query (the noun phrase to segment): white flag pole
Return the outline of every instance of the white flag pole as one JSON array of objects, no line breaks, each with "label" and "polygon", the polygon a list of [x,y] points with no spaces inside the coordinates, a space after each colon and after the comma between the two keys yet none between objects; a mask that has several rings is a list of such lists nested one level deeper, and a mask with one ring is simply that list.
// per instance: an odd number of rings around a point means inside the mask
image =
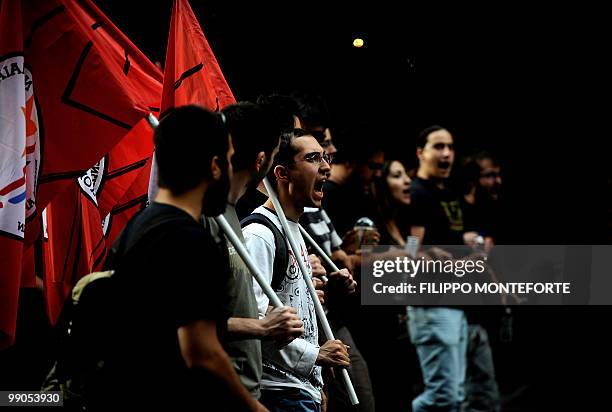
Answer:
[{"label": "white flag pole", "polygon": [[[335,340],[334,336],[322,306],[317,295],[311,279],[307,274],[307,270],[303,261],[300,257],[301,253],[297,243],[289,229],[288,223],[286,217],[274,190],[266,177],[263,181],[268,195],[272,201],[277,215],[283,228],[300,269],[303,277],[313,300],[318,319],[319,319],[324,332],[328,340]],[[343,368],[342,373],[343,380],[353,406],[359,403],[356,393],[352,384],[347,370]]]},{"label": "white flag pole", "polygon": [[242,259],[259,285],[274,307],[283,307],[282,303],[253,261],[245,246],[243,244],[222,214],[214,218],[214,219],[219,225]]},{"label": "white flag pole", "polygon": [[[155,148],[152,154],[152,159],[150,175],[149,183],[148,188],[148,198],[149,204],[152,203],[158,191],[158,187],[157,183],[158,177],[156,161],[155,156]],[[147,116],[147,120],[149,124],[153,130],[159,125],[159,121],[153,114],[149,113]]]},{"label": "white flag pole", "polygon": [[[318,255],[322,257],[322,258],[330,268],[331,268],[332,272],[337,272],[340,270],[330,257],[315,241],[303,227],[299,225],[300,232],[308,243],[314,248]],[[326,277],[322,277],[324,281],[327,281]]]}]

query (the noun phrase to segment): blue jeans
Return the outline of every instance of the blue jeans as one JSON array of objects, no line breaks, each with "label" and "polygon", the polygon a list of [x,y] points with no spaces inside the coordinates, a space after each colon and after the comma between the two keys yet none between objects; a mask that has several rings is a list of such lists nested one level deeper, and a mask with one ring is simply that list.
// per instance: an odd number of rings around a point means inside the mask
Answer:
[{"label": "blue jeans", "polygon": [[464,398],[464,385],[466,370],[467,322],[463,310],[439,307],[408,307],[408,325],[411,341],[415,345],[419,360],[425,387],[425,391],[415,398],[412,403],[413,412],[444,411],[454,412],[458,411]]},{"label": "blue jeans", "polygon": [[262,390],[261,395],[260,402],[272,412],[321,412],[321,405],[314,400],[305,390],[289,388],[288,389],[276,390]]}]

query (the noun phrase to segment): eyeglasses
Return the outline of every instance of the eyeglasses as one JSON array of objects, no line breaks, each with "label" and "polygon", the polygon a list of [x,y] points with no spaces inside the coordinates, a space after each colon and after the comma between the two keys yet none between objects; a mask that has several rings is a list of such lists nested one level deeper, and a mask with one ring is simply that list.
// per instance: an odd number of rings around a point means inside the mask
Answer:
[{"label": "eyeglasses", "polygon": [[299,159],[298,161],[300,160],[319,165],[325,162],[329,165],[331,165],[333,160],[333,156],[328,154],[325,152],[321,153],[317,152],[313,152],[306,154],[303,159]]}]

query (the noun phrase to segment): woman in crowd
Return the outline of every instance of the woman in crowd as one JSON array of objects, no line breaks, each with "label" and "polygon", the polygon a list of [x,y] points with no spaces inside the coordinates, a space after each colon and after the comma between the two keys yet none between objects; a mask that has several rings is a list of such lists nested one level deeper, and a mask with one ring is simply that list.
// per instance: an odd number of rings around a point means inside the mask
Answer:
[{"label": "woman in crowd", "polygon": [[408,223],[408,206],[410,203],[410,192],[411,180],[407,173],[405,168],[401,162],[397,160],[391,160],[384,164],[381,177],[375,183],[375,191],[377,204],[379,208],[379,215],[376,224],[381,236],[380,245],[391,245],[404,246],[406,242],[406,238],[409,234],[410,227]]}]

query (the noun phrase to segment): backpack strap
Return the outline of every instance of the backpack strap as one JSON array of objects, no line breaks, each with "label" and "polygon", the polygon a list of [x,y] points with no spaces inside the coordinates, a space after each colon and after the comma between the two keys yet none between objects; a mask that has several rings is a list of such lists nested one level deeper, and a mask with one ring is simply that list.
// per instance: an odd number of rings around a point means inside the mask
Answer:
[{"label": "backpack strap", "polygon": [[240,222],[242,228],[254,223],[258,223],[268,228],[274,234],[275,246],[276,250],[274,255],[273,272],[271,287],[276,291],[280,290],[281,285],[286,275],[289,261],[289,257],[286,239],[275,224],[265,215],[258,213],[253,213],[245,218]]}]

